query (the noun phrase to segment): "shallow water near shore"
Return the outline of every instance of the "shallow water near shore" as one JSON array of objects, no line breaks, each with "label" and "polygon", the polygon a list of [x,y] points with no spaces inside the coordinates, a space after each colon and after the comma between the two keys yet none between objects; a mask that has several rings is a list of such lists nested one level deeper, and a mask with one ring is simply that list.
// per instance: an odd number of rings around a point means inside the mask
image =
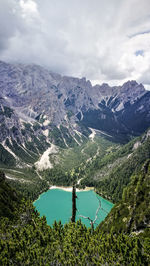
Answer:
[{"label": "shallow water near shore", "polygon": [[[39,198],[34,203],[34,205],[41,216],[45,215],[47,220],[48,225],[53,225],[54,221],[60,221],[61,219],[62,224],[64,224],[70,221],[71,216],[72,212],[72,193],[70,192],[59,189],[51,189],[53,190],[49,190],[46,192],[41,194]],[[88,227],[90,227],[90,223],[89,220],[80,217],[80,215],[89,217],[94,220],[96,211],[99,205],[99,198],[101,201],[101,205],[102,209],[99,210],[98,214],[98,218],[96,221],[96,225],[103,221],[113,206],[114,205],[110,202],[97,195],[94,191],[90,190],[91,191],[85,191],[77,192],[77,213],[76,220],[77,220],[81,219],[84,224]]]}]

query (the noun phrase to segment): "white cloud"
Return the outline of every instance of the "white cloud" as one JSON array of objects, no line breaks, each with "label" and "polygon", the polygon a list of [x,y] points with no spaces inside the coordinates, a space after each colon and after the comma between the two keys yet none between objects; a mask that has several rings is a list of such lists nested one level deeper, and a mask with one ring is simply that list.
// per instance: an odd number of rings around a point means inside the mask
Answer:
[{"label": "white cloud", "polygon": [[35,2],[32,0],[25,0],[27,1],[23,0],[20,0],[20,5],[23,10],[23,11],[25,15],[32,14],[30,15],[35,14],[39,13],[38,12],[37,10],[37,6],[36,2]]},{"label": "white cloud", "polygon": [[[120,84],[129,79],[134,79],[145,84],[150,84],[149,72],[150,68],[150,17],[149,13],[150,7],[150,0],[93,0],[80,0],[65,0],[61,1],[57,0],[0,0],[0,18],[0,36],[1,40],[0,49],[0,56],[1,60],[14,62],[14,61],[26,63],[37,63],[47,67],[53,71],[58,72],[62,74],[76,76],[85,76],[89,79],[93,80],[93,83],[97,81]],[[141,54],[136,51],[143,51]]]}]

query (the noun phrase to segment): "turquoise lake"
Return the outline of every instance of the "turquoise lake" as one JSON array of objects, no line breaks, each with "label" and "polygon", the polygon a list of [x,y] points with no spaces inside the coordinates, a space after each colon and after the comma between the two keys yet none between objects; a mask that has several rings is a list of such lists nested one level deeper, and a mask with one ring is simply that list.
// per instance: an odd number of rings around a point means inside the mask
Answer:
[{"label": "turquoise lake", "polygon": [[[72,193],[59,189],[52,189],[40,195],[39,199],[34,202],[34,205],[41,216],[45,215],[47,220],[48,225],[53,225],[54,221],[60,221],[61,219],[62,224],[64,224],[70,221],[71,216],[72,212]],[[90,223],[89,220],[80,217],[79,215],[81,215],[89,217],[94,220],[96,211],[99,205],[99,202],[98,197],[101,201],[101,205],[104,210],[99,209],[98,218],[96,222],[98,224],[105,219],[105,218],[110,211],[113,206],[114,205],[110,202],[97,195],[94,191],[90,190],[91,191],[85,191],[77,192],[77,213],[76,220],[77,220],[81,219],[84,224],[88,227],[90,227]]]}]

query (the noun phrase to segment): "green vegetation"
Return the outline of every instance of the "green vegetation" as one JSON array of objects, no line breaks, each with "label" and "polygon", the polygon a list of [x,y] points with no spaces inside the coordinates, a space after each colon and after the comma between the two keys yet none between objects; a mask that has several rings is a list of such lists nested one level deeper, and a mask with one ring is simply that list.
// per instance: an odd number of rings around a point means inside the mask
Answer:
[{"label": "green vegetation", "polygon": [[70,109],[67,113],[67,118],[70,119],[74,114]]},{"label": "green vegetation", "polygon": [[105,193],[110,196],[113,201],[116,202],[121,199],[122,194],[123,190],[130,181],[130,177],[131,175],[139,170],[146,159],[150,158],[150,138],[148,138],[137,150],[133,151],[133,154],[123,162],[119,165],[114,168],[111,172],[108,179],[99,182],[98,185],[99,189],[97,190],[101,193]]},{"label": "green vegetation", "polygon": [[[70,147],[75,148],[73,147],[77,146],[77,143],[76,142],[69,132],[69,131],[66,126],[60,125],[60,128],[59,128],[55,126],[54,125],[49,134],[49,136],[51,141],[53,141],[54,139],[55,145],[56,145],[60,147],[61,148],[66,148],[67,146]],[[78,135],[79,143],[82,141]]]},{"label": "green vegetation", "polygon": [[[17,199],[13,204],[14,212],[14,218],[4,217],[0,217],[0,257],[1,265],[88,265],[133,265],[137,266],[139,265],[148,266],[150,262],[150,229],[148,228],[149,220],[149,204],[148,195],[150,171],[150,163],[148,160],[144,165],[141,171],[135,176],[131,177],[131,182],[124,192],[122,201],[114,207],[106,219],[93,233],[91,229],[88,229],[79,221],[75,223],[69,223],[63,226],[60,222],[56,223],[51,227],[47,225],[45,217],[39,218],[38,214],[34,209],[31,203],[23,200],[18,204]],[[6,182],[3,175],[2,182]],[[10,189],[4,187],[5,191]],[[2,189],[0,193],[4,193]],[[128,213],[126,209],[130,211]]]},{"label": "green vegetation", "polygon": [[56,145],[57,145],[62,148],[65,148],[66,146],[62,137],[61,131],[55,126],[56,127],[52,127],[54,128],[50,131],[49,136],[51,141],[54,140]]},{"label": "green vegetation", "polygon": [[[103,197],[105,197],[114,202],[121,200],[123,190],[127,185],[130,181],[130,176],[137,171],[138,171],[146,159],[150,158],[150,138],[144,139],[142,135],[142,137],[135,139],[131,141],[127,144],[120,148],[116,151],[108,149],[106,154],[102,157],[98,156],[87,166],[84,172],[84,178],[81,183],[84,187],[85,185],[90,186],[94,186],[99,194]],[[135,149],[134,144],[138,142],[140,143],[139,147]]]},{"label": "green vegetation", "polygon": [[21,196],[17,194],[15,190],[7,184],[4,173],[1,170],[0,173],[0,217],[6,217],[10,219],[14,218],[15,216],[14,211],[15,213],[15,208],[17,208],[19,204],[19,202],[21,198]]},{"label": "green vegetation", "polygon": [[38,198],[39,194],[40,194],[48,190],[49,188],[49,187],[48,183],[44,180],[37,179],[37,175],[36,178],[34,181],[25,180],[25,182],[22,180],[19,181],[15,180],[10,180],[8,181],[11,186],[18,191],[22,193],[23,196],[27,199],[29,199],[34,200]]},{"label": "green vegetation", "polygon": [[5,171],[5,174],[9,177],[11,177],[11,179],[7,179],[7,184],[8,182],[11,186],[13,188],[20,192],[26,199],[29,199],[34,200],[38,198],[39,194],[43,193],[45,191],[49,188],[49,183],[40,176],[37,173],[34,166],[31,168],[8,168],[1,168],[2,171]]},{"label": "green vegetation", "polygon": [[80,122],[78,122],[78,124],[81,130],[83,135],[87,137],[90,135],[91,131],[90,129],[85,126]]},{"label": "green vegetation", "polygon": [[29,123],[24,123],[23,126],[24,124],[25,131],[29,131],[33,133],[34,133],[33,128],[32,130],[32,125]]},{"label": "green vegetation", "polygon": [[5,166],[6,167],[11,166],[9,167],[15,166],[16,162],[15,158],[5,149],[4,148],[0,143],[0,165],[1,167]]},{"label": "green vegetation", "polygon": [[[96,153],[102,158],[107,152],[107,150],[114,150],[116,146],[116,145],[102,137],[101,138],[97,137],[94,142],[90,141],[91,140],[84,142],[81,146],[77,145],[73,147],[75,148],[65,149],[60,149],[60,151],[57,157],[57,161],[56,165],[54,159],[54,168],[45,170],[41,173],[44,177],[50,184],[61,185],[71,185],[72,183],[71,173],[74,168],[74,170],[78,177],[78,179],[85,177],[86,171],[88,168],[88,166],[91,159],[92,161]],[[52,160],[54,158],[51,158],[51,162]]]},{"label": "green vegetation", "polygon": [[149,226],[150,218],[150,198],[149,194],[150,182],[150,160],[147,160],[139,172],[131,176],[131,180],[129,185],[123,190],[122,200],[118,203],[117,203],[108,216],[105,222],[100,225],[100,228],[107,232],[112,231],[115,233],[121,232],[128,233],[139,233],[141,230],[142,232]]},{"label": "green vegetation", "polygon": [[13,139],[11,144],[9,140],[10,139],[6,139],[6,143],[7,145],[18,158],[22,159],[23,162],[28,163],[34,163],[36,161],[37,157],[36,155],[31,154],[27,151],[20,145],[18,145],[18,143],[14,140]]},{"label": "green vegetation", "polygon": [[89,166],[90,161],[93,161],[95,157],[100,156],[98,157],[102,159],[105,154],[106,154],[108,149],[113,150],[118,147],[115,144],[110,141],[109,141],[102,137],[96,137],[94,142],[90,141],[85,141],[80,147],[79,145],[74,147],[73,149],[62,150],[60,153],[59,158],[60,167],[65,171],[70,170],[73,168],[80,167],[84,168],[85,164],[87,168],[88,164]]},{"label": "green vegetation", "polygon": [[65,139],[67,144],[69,147],[73,147],[77,145],[77,144],[74,139],[70,134],[67,128],[61,125],[60,126],[60,130],[62,134],[64,139]]},{"label": "green vegetation", "polygon": [[34,123],[33,126],[33,130],[36,131],[40,129],[41,127],[39,123]]},{"label": "green vegetation", "polygon": [[12,114],[13,114],[13,110],[6,106],[3,106],[3,110],[1,107],[0,110],[0,115],[3,115],[9,118],[11,118]]}]

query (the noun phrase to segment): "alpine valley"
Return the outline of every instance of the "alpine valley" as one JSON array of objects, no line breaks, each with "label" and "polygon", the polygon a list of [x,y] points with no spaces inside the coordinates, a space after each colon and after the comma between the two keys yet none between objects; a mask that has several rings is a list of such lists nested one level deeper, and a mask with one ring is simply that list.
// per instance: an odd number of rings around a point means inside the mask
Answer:
[{"label": "alpine valley", "polygon": [[[0,68],[0,265],[150,265],[150,192],[150,91],[145,90],[144,86],[134,81],[129,81],[120,86],[110,87],[107,83],[93,86],[89,80],[65,76],[50,71],[38,65],[11,64],[0,61]],[[53,185],[64,186],[71,186],[74,182],[78,188],[92,187],[101,196],[113,202],[114,206],[106,218],[94,231],[80,222],[64,224],[55,222],[52,228],[47,223],[45,217],[40,218],[32,203],[43,192]]]}]

